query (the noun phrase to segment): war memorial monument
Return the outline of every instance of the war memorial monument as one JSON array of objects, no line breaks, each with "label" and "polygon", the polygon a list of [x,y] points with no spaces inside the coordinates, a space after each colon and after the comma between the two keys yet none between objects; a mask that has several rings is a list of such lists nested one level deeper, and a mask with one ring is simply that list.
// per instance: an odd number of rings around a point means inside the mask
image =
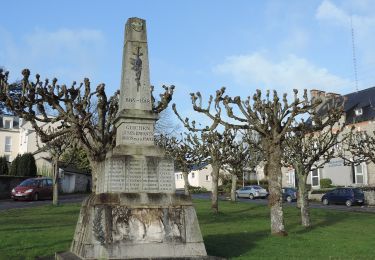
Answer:
[{"label": "war memorial monument", "polygon": [[131,18],[126,22],[119,109],[119,113],[115,125],[117,129],[116,144],[115,148],[107,154],[103,172],[98,176],[96,188],[96,192],[90,195],[82,204],[79,217],[71,247],[70,252],[56,253],[56,259],[206,259],[207,255],[198,222],[197,216],[190,197],[175,193],[174,166],[173,161],[165,156],[164,150],[154,145],[154,125],[159,115],[152,111],[151,88],[150,84],[146,25],[145,20],[137,18]]}]

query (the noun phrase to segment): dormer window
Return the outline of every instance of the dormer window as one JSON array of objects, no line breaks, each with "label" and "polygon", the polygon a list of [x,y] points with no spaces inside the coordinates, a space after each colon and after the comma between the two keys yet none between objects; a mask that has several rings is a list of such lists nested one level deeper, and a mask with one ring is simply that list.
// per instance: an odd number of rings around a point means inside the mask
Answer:
[{"label": "dormer window", "polygon": [[360,116],[364,113],[363,112],[362,108],[356,108],[355,111],[354,110],[356,116]]},{"label": "dormer window", "polygon": [[13,120],[9,118],[4,118],[3,121],[3,125],[5,129],[9,129],[13,128]]}]

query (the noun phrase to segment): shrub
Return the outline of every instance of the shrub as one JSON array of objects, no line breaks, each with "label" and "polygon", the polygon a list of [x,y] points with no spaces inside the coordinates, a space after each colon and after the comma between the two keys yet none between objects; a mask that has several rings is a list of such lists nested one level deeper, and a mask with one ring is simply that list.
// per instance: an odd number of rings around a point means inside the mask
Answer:
[{"label": "shrub", "polygon": [[325,189],[319,189],[313,190],[312,189],[311,194],[324,194],[334,189],[332,188],[327,188]]},{"label": "shrub", "polygon": [[232,183],[230,182],[227,183],[222,185],[221,184],[218,188],[218,192],[223,193],[228,193],[228,195],[231,191]]},{"label": "shrub", "polygon": [[359,188],[363,191],[375,191],[375,186],[368,186],[364,187]]},{"label": "shrub", "polygon": [[34,156],[30,153],[24,153],[20,158],[18,169],[20,176],[24,176],[35,177],[37,174],[37,169]]},{"label": "shrub", "polygon": [[5,156],[1,156],[0,159],[0,175],[8,175],[9,172],[7,159],[6,158]]},{"label": "shrub", "polygon": [[324,178],[320,179],[320,187],[323,188],[331,188],[332,186],[332,180],[328,178]]},{"label": "shrub", "polygon": [[11,165],[10,174],[10,175],[17,176],[24,176],[35,177],[37,174],[37,169],[34,157],[31,153],[26,153],[22,155],[17,155],[17,156],[13,161]]},{"label": "shrub", "polygon": [[19,175],[18,174],[18,167],[21,155],[20,157],[19,153],[13,161],[12,161],[9,173],[9,175],[16,176],[21,176]]},{"label": "shrub", "polygon": [[206,188],[202,187],[189,186],[189,192],[192,193],[203,193],[208,192]]}]

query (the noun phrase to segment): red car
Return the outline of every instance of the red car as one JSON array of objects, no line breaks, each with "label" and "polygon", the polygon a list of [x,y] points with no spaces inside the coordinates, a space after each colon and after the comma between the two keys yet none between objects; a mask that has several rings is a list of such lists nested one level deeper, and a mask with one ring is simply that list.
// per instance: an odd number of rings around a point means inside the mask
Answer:
[{"label": "red car", "polygon": [[22,182],[16,187],[11,191],[11,197],[13,200],[24,199],[32,200],[47,199],[51,199],[53,195],[52,183],[52,179],[43,177],[41,178],[33,178],[27,179]]}]

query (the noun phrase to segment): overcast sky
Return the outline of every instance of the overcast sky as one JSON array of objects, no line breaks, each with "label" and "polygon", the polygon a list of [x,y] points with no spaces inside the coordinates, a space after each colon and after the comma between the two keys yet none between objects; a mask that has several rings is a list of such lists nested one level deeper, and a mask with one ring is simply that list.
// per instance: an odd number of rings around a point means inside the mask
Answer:
[{"label": "overcast sky", "polygon": [[147,20],[151,82],[159,91],[161,84],[173,84],[177,87],[174,100],[182,114],[192,116],[189,93],[201,91],[206,98],[225,85],[229,94],[247,96],[253,94],[256,89],[274,89],[291,94],[291,89],[319,89],[344,94],[355,91],[351,30],[351,17],[353,23],[355,39],[359,90],[375,86],[375,1],[317,1],[251,1],[247,0],[225,1],[216,0],[162,1],[92,1],[2,1],[0,21],[0,64],[10,71],[13,80],[20,78],[22,68],[29,68],[33,74],[38,73],[45,77],[57,77],[60,83],[70,84],[74,80],[79,81],[88,76],[93,84],[105,83],[108,94],[112,94],[120,85],[124,25],[128,17],[139,17]]}]

